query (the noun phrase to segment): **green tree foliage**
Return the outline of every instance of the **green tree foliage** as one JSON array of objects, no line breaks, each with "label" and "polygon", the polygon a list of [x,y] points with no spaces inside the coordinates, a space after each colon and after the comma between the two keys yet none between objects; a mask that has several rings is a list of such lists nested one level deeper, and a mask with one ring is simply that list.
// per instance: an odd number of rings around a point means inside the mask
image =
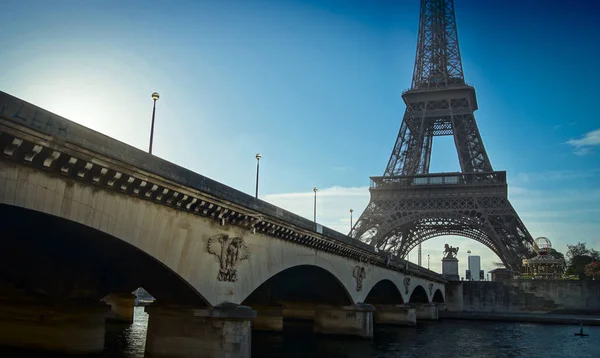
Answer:
[{"label": "green tree foliage", "polygon": [[574,245],[567,245],[567,257],[568,261],[566,274],[571,275],[577,275],[580,279],[591,278],[592,276],[586,275],[586,265],[588,265],[595,261],[600,261],[600,252],[593,249],[586,249],[586,243],[579,242]]},{"label": "green tree foliage", "polygon": [[567,275],[577,275],[581,279],[586,279],[585,270],[585,266],[593,262],[592,257],[588,256],[576,256],[571,259],[566,272]]}]

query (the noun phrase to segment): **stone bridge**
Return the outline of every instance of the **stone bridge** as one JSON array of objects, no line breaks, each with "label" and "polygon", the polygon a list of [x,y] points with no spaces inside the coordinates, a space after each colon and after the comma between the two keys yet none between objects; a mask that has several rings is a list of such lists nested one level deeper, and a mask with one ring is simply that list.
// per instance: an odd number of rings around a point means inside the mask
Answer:
[{"label": "stone bridge", "polygon": [[146,349],[149,353],[188,356],[250,356],[250,329],[282,330],[284,317],[313,320],[315,331],[325,334],[348,334],[369,338],[373,336],[373,323],[415,324],[415,319],[437,319],[437,305],[445,301],[444,279],[435,273],[395,257],[390,257],[361,242],[77,124],[0,91],[0,238],[3,246],[0,255],[0,345],[5,345],[90,353],[104,349],[104,320],[110,313],[131,320],[134,289],[144,287],[158,300],[146,309],[149,315]]}]

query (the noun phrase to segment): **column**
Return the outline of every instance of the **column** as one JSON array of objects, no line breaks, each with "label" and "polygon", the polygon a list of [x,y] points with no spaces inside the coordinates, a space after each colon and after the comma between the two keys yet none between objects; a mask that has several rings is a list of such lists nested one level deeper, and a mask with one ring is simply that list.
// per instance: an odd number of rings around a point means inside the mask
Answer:
[{"label": "column", "polygon": [[256,318],[252,322],[252,330],[269,331],[283,331],[283,309],[280,307],[252,307],[256,312]]},{"label": "column", "polygon": [[406,326],[416,326],[416,309],[407,305],[375,305],[374,320],[375,324],[395,325]]},{"label": "column", "polygon": [[146,342],[146,352],[153,356],[179,357],[244,358],[250,358],[251,350],[251,320],[256,317],[256,312],[249,307],[226,302],[212,308],[200,309],[172,306],[148,306],[144,309],[149,315]]},{"label": "column", "polygon": [[435,303],[414,303],[410,305],[416,309],[416,320],[439,320],[439,313]]},{"label": "column", "polygon": [[318,333],[327,334],[344,335],[355,336],[370,339],[373,337],[373,314],[375,307],[368,304],[360,303],[352,306],[346,306],[334,308],[327,308],[317,307],[315,311],[314,320],[314,331]]},{"label": "column", "polygon": [[110,306],[110,311],[107,316],[107,319],[122,322],[132,323],[134,315],[134,305],[136,296],[129,293],[125,294],[113,293],[104,297],[101,301],[105,303]]},{"label": "column", "polygon": [[105,318],[109,308],[102,302],[91,302],[87,303],[66,301],[62,302],[33,300],[9,301],[1,300],[0,305],[0,346],[5,346],[52,351],[73,354],[88,354],[99,353],[104,350],[105,336]]}]

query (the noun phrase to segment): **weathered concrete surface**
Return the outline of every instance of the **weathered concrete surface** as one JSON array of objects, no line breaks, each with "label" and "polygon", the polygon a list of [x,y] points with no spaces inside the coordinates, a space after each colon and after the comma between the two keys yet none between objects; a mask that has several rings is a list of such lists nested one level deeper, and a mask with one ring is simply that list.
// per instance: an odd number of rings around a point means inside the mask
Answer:
[{"label": "weathered concrete surface", "polygon": [[15,302],[2,300],[0,304],[0,346],[5,346],[79,354],[98,353],[104,351],[105,335],[105,318],[109,307],[100,302],[86,304],[69,302],[61,303],[26,301]]},{"label": "weathered concrete surface", "polygon": [[415,326],[417,319],[416,313],[416,309],[407,305],[376,305],[375,307],[374,320],[375,324],[395,325],[404,326]]},{"label": "weathered concrete surface", "polygon": [[446,306],[449,311],[513,313],[545,313],[561,311],[567,311],[583,313],[600,313],[600,281],[542,280],[505,280],[500,282],[488,282],[490,281],[449,283],[446,288]]},{"label": "weathered concrete surface", "polygon": [[165,357],[236,358],[249,358],[251,354],[251,320],[256,317],[256,313],[249,308],[243,306],[206,309],[191,309],[172,307],[149,306],[144,309],[149,315],[146,343],[146,352],[152,356]]},{"label": "weathered concrete surface", "polygon": [[[402,295],[404,302],[408,302],[412,292],[417,286],[428,287],[430,281],[413,275],[407,290],[403,283],[405,274],[367,263],[360,263],[354,260],[291,242],[277,239],[236,226],[220,225],[216,221],[128,195],[56,176],[33,168],[2,161],[0,168],[0,204],[12,205],[45,213],[76,222],[111,235],[130,244],[156,259],[183,279],[212,305],[227,301],[240,304],[263,282],[285,269],[300,265],[312,265],[321,267],[335,276],[347,292],[353,303],[363,302],[371,289],[377,282],[386,279],[394,283]],[[207,251],[208,239],[217,234],[227,234],[243,238],[250,252],[249,259],[240,261],[237,266],[238,278],[236,282],[217,281],[220,269],[218,258]],[[366,276],[362,282],[362,288],[359,292],[353,272],[358,263],[365,267]],[[444,283],[432,282],[434,290],[426,290],[431,302],[433,292],[439,289],[444,293]]]},{"label": "weathered concrete surface", "polygon": [[551,301],[557,306],[555,309],[561,310],[587,312],[595,312],[600,314],[600,281],[592,280],[513,280],[503,280],[504,284],[514,287],[517,291],[543,298],[545,300]]},{"label": "weathered concrete surface", "polygon": [[321,334],[344,335],[360,337],[369,339],[373,337],[373,313],[376,307],[366,304],[358,304],[353,306],[341,307],[336,309],[330,308],[318,308],[315,310],[314,323],[314,331]]},{"label": "weathered concrete surface", "polygon": [[253,306],[252,309],[256,310],[257,316],[252,322],[252,329],[262,331],[271,331],[276,332],[283,331],[283,309],[279,307],[259,307]]},{"label": "weathered concrete surface", "polygon": [[445,302],[447,311],[459,312],[464,310],[464,298],[463,282],[448,282],[445,287],[446,291]]},{"label": "weathered concrete surface", "polygon": [[132,323],[134,316],[134,311],[135,295],[131,294],[118,293],[114,293],[108,295],[101,300],[103,302],[110,306],[110,311],[107,316],[107,319],[115,321]]},{"label": "weathered concrete surface", "polygon": [[289,302],[283,302],[283,314],[284,318],[294,319],[299,320],[314,320],[316,304],[305,303]]},{"label": "weathered concrete surface", "polygon": [[414,308],[416,312],[416,317],[417,321],[424,320],[439,320],[439,313],[438,308],[435,303],[428,303],[426,304],[422,303],[420,304],[411,304],[410,306]]}]

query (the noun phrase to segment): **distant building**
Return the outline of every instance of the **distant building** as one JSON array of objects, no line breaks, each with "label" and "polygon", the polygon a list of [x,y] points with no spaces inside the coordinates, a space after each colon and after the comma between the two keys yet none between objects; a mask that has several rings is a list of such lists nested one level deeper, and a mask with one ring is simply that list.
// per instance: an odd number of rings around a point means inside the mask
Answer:
[{"label": "distant building", "polygon": [[514,276],[514,272],[506,268],[497,268],[488,272],[491,273],[491,281],[501,281],[507,279],[512,279]]},{"label": "distant building", "polygon": [[468,261],[467,280],[472,281],[478,281],[482,280],[481,269],[481,261],[480,256],[469,256]]}]

